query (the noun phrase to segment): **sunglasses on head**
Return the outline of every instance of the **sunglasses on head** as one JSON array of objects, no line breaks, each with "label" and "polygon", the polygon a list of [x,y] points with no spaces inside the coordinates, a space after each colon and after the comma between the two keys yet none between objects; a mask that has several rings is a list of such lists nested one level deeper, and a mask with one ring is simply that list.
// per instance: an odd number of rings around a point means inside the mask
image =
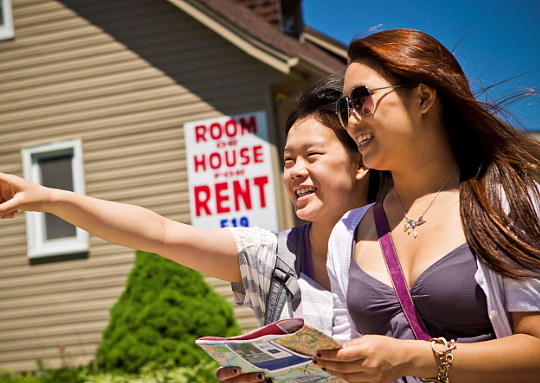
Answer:
[{"label": "sunglasses on head", "polygon": [[354,88],[350,91],[350,99],[345,95],[338,100],[336,104],[336,110],[341,124],[343,128],[347,129],[350,114],[353,109],[361,116],[365,116],[370,115],[373,111],[374,105],[372,97],[372,92],[383,89],[403,87],[405,85],[397,85],[371,89],[364,85],[361,85]]}]

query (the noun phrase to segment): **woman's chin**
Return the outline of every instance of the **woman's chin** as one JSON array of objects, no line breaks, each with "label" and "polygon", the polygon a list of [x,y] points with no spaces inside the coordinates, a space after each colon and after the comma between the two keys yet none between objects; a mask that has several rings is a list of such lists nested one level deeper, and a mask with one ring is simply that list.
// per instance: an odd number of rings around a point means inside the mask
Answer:
[{"label": "woman's chin", "polygon": [[312,214],[304,208],[299,208],[301,209],[296,209],[296,211],[295,212],[298,218],[305,221],[310,221],[312,216]]}]

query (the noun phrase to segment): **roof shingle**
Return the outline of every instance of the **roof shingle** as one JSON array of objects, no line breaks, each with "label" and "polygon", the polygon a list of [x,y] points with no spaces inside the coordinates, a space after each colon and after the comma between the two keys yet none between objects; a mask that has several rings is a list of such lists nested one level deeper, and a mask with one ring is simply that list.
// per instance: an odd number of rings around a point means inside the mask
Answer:
[{"label": "roof shingle", "polygon": [[[230,22],[252,37],[272,48],[290,57],[298,57],[318,66],[331,73],[341,71],[346,64],[345,60],[334,55],[314,44],[308,41],[301,41],[278,30],[277,26],[268,20],[265,16],[261,15],[249,8],[249,6],[264,5],[265,1],[261,0],[196,0],[201,4]],[[270,9],[272,3],[277,6],[275,1],[268,1],[268,9]]]}]

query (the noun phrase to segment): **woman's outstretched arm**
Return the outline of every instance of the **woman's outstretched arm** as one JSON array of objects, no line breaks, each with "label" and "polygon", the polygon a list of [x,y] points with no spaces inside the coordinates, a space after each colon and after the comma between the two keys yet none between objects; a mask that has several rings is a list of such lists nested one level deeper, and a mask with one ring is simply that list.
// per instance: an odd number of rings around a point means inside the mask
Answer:
[{"label": "woman's outstretched arm", "polygon": [[27,211],[48,212],[109,242],[139,250],[156,253],[183,265],[220,279],[240,283],[241,279],[236,246],[232,233],[227,229],[203,229],[173,221],[157,214],[148,209],[133,205],[98,199],[64,190],[48,188],[31,182],[17,176],[0,173],[0,218],[13,218],[19,210]]}]

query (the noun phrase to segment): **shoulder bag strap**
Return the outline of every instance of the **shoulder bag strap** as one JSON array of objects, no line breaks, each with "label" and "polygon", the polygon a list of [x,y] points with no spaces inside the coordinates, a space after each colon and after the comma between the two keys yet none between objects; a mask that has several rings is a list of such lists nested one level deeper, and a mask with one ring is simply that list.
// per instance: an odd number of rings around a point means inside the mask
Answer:
[{"label": "shoulder bag strap", "polygon": [[416,339],[421,340],[429,340],[430,338],[427,328],[419,316],[413,302],[398,258],[395,249],[390,233],[387,221],[384,213],[382,201],[378,201],[374,207],[374,215],[376,227],[380,245],[382,250],[387,268],[390,275],[395,292],[405,315]]}]

